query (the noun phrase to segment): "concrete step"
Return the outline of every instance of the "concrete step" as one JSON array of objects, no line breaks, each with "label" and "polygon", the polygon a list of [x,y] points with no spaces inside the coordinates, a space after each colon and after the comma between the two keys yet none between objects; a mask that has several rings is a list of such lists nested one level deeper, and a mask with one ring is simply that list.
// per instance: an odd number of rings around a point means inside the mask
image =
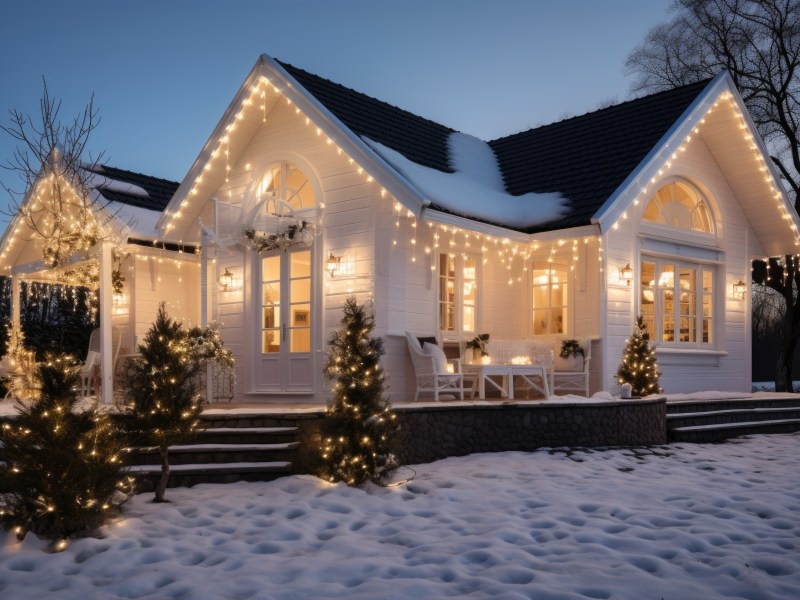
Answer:
[{"label": "concrete step", "polygon": [[747,408],[677,413],[667,414],[667,423],[668,429],[674,429],[678,427],[744,422],[791,419],[800,419],[800,406],[793,407],[761,408]]},{"label": "concrete step", "polygon": [[[257,444],[192,444],[173,446],[169,448],[169,460],[171,465],[212,464],[263,462],[278,461],[291,461],[295,451],[299,446],[299,442],[289,442],[285,443]],[[127,456],[127,463],[133,465],[156,465],[160,464],[158,448],[135,448],[130,450]]]},{"label": "concrete step", "polygon": [[[265,462],[252,462],[220,464],[216,463],[171,466],[168,487],[189,487],[202,483],[230,483],[238,481],[270,481],[291,474],[291,463],[284,461],[269,461]],[[137,475],[137,491],[142,492],[153,491],[161,473],[160,465],[135,465],[127,468],[130,473]]]},{"label": "concrete step", "polygon": [[790,408],[800,406],[800,398],[794,397],[786,397],[782,398],[757,398],[735,399],[711,401],[696,401],[692,400],[682,401],[672,401],[667,403],[667,414],[698,412],[710,412],[714,411],[759,408]]},{"label": "concrete step", "polygon": [[202,413],[200,417],[201,424],[209,429],[226,428],[296,427],[300,420],[318,418],[318,413],[296,413],[234,412],[228,413],[216,412],[211,414]]},{"label": "concrete step", "polygon": [[211,443],[235,444],[244,443],[282,443],[293,440],[299,431],[298,427],[216,427],[207,429],[197,437],[196,443],[200,444]]},{"label": "concrete step", "polygon": [[788,433],[800,431],[800,418],[796,419],[786,419],[714,424],[671,428],[668,432],[670,442],[687,442],[706,443],[721,442],[733,437],[755,434],[778,433]]}]

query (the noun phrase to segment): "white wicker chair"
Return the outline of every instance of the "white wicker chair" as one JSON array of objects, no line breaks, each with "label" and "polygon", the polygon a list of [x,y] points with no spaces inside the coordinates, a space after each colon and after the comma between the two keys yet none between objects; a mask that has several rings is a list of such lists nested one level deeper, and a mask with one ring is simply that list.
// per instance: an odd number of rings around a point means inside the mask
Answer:
[{"label": "white wicker chair", "polygon": [[591,350],[592,338],[585,338],[580,340],[581,346],[584,351],[583,370],[579,371],[554,371],[553,378],[553,393],[559,395],[563,392],[568,391],[575,391],[582,392],[584,396],[589,397],[589,369],[591,357]]},{"label": "white wicker chair", "polygon": [[438,402],[441,393],[457,393],[460,399],[464,400],[464,376],[461,371],[460,360],[456,359],[448,362],[455,362],[455,373],[439,372],[434,357],[424,352],[417,338],[410,333],[406,332],[407,344],[415,372],[416,390],[414,401],[418,399],[420,392],[433,392],[434,400]]}]

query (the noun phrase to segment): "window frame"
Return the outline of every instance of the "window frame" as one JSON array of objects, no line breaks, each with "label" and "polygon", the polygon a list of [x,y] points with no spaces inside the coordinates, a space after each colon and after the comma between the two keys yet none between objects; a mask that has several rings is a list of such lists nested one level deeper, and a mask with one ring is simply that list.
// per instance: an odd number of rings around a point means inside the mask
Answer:
[{"label": "window frame", "polygon": [[[482,263],[480,255],[472,253],[456,253],[440,252],[436,255],[436,274],[437,280],[436,289],[437,293],[436,302],[437,310],[436,314],[438,331],[442,340],[460,340],[464,337],[476,335],[480,328],[480,305],[482,270]],[[443,282],[447,281],[443,275],[441,267],[443,257],[454,260],[454,284],[455,292],[453,304],[454,308],[454,329],[444,329],[442,314],[443,305],[452,303],[443,299],[443,292],[442,288]],[[473,308],[474,330],[464,329],[464,288],[465,280],[464,276],[465,262],[467,258],[473,260],[475,271],[474,283],[475,287],[475,296]],[[461,307],[460,311],[455,309]]]},{"label": "window frame", "polygon": [[[683,350],[716,350],[720,344],[720,327],[724,319],[723,310],[720,300],[720,272],[724,270],[719,263],[707,261],[697,261],[685,256],[654,255],[641,251],[638,264],[637,291],[637,314],[642,314],[647,322],[644,296],[649,290],[652,297],[653,314],[652,329],[648,327],[651,343],[657,348]],[[696,295],[694,305],[694,340],[685,340],[675,339],[674,330],[676,324],[680,329],[681,311],[681,301],[673,301],[683,293],[692,293]],[[694,288],[681,292],[681,278],[680,274],[682,269],[694,269]],[[709,341],[703,341],[705,317],[704,311],[706,297],[710,297],[710,325],[708,329]],[[644,262],[653,263],[654,267],[652,287],[644,279]],[[664,266],[673,267],[672,286],[666,286],[659,281],[664,275]],[[673,324],[673,340],[664,340],[665,323],[670,316]],[[706,291],[703,280],[705,273],[711,273],[712,279],[710,291]],[[666,313],[667,294],[671,292],[672,296],[672,310],[670,315]]]},{"label": "window frame", "polygon": [[[555,260],[540,259],[531,260],[528,267],[530,275],[528,287],[529,313],[529,326],[531,336],[543,336],[550,335],[569,336],[571,331],[571,321],[572,285],[573,281],[571,265],[561,263]],[[566,286],[563,303],[554,306],[552,290],[554,266],[558,266],[558,273],[564,272],[565,276],[561,285]],[[547,332],[541,333],[536,333],[534,316],[537,311],[547,311],[548,316],[547,323]],[[547,287],[551,293],[547,293],[548,303],[546,307],[537,307],[534,296],[534,291],[536,287],[541,288]],[[558,308],[562,310],[561,316],[562,320],[562,331],[555,331],[550,316],[553,310]],[[537,269],[537,264],[545,264],[550,265],[547,270],[547,284],[536,284],[537,272],[544,269]]]}]

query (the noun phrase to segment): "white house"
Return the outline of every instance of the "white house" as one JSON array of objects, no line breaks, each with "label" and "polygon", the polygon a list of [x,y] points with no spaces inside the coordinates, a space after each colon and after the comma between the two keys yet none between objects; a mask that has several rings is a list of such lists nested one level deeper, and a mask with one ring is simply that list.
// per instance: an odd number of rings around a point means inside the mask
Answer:
[{"label": "white house", "polygon": [[[237,401],[325,402],[329,391],[321,373],[328,333],[340,324],[342,300],[351,294],[373,303],[377,332],[386,342],[385,364],[393,402],[412,397],[415,390],[405,331],[458,341],[484,332],[504,340],[594,337],[591,390],[613,390],[623,347],[638,314],[646,319],[668,393],[705,389],[749,391],[751,354],[749,285],[751,258],[795,252],[799,221],[738,93],[727,74],[491,141],[484,142],[264,55],[256,63],[180,185],[109,167],[99,170],[98,193],[111,203],[114,234],[73,260],[98,263],[105,345],[110,348],[110,323],[124,327],[129,351],[148,328],[159,301],[166,301],[171,315],[193,324],[220,320],[224,339],[237,356]],[[40,263],[41,243],[16,219],[4,234],[0,248],[0,269],[15,279],[51,279],[57,275]],[[112,299],[113,251],[126,279],[124,292]],[[112,366],[104,361],[103,382],[112,382]]]}]

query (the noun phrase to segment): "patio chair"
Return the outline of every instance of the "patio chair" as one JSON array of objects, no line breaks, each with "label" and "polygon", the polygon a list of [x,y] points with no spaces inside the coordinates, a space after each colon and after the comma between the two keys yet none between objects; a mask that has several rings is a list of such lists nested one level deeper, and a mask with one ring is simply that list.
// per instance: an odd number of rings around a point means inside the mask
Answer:
[{"label": "patio chair", "polygon": [[[100,328],[95,328],[90,335],[89,345],[85,362],[80,370],[81,386],[81,396],[98,395],[99,391],[100,376],[99,372],[102,356],[100,344]],[[119,354],[122,337],[121,333],[118,328],[112,326],[112,373],[114,372]]]},{"label": "patio chair", "polygon": [[[415,372],[416,390],[414,401],[418,399],[420,392],[433,392],[434,400],[438,402],[441,393],[458,393],[460,399],[464,400],[464,376],[461,370],[460,359],[448,361],[443,350],[433,343],[426,343],[421,347],[418,338],[406,331],[407,344]],[[448,372],[447,367],[448,362],[454,362],[454,372]]]},{"label": "patio chair", "polygon": [[589,368],[591,357],[591,350],[592,338],[586,338],[579,340],[584,351],[583,364],[583,370],[558,370],[558,365],[553,375],[553,393],[560,396],[563,391],[576,391],[587,397],[589,396]]}]

